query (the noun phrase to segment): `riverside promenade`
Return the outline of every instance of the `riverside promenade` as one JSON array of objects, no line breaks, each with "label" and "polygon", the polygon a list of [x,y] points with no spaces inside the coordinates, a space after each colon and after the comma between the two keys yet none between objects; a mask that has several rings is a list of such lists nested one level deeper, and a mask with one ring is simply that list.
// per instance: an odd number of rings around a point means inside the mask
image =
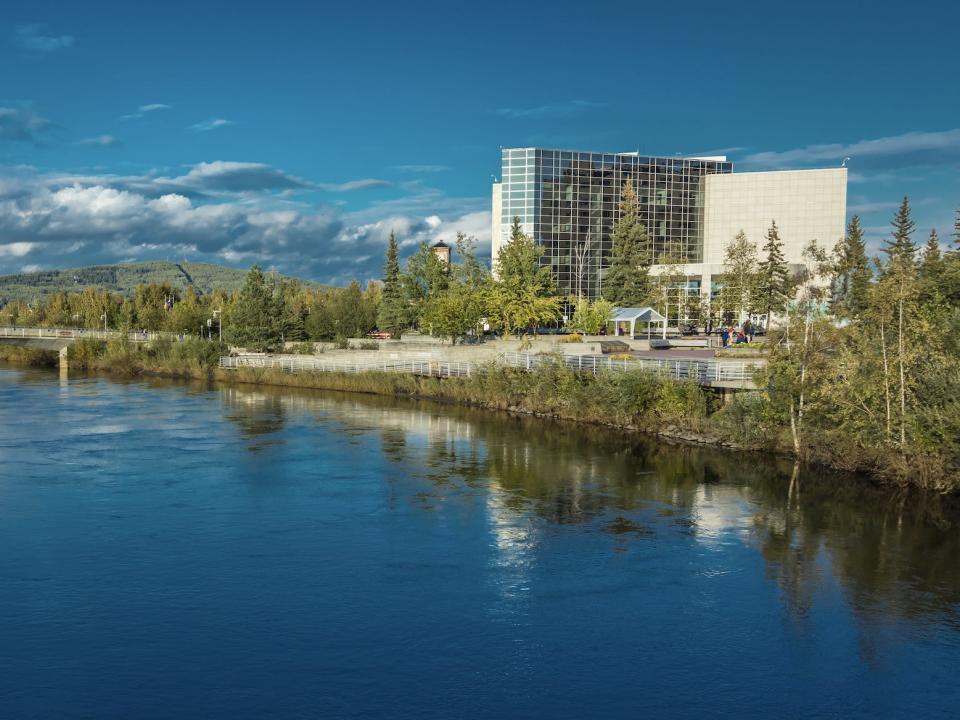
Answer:
[{"label": "riverside promenade", "polygon": [[290,373],[317,372],[393,372],[435,377],[467,377],[492,364],[532,371],[545,364],[560,359],[568,368],[585,373],[618,372],[641,370],[678,380],[693,380],[704,386],[727,390],[755,390],[754,372],[766,362],[761,359],[741,360],[715,357],[716,351],[710,348],[687,347],[665,350],[651,350],[645,341],[629,341],[630,350],[618,353],[601,353],[601,344],[607,338],[587,339],[582,343],[562,343],[549,336],[533,340],[530,347],[520,351],[517,339],[501,340],[473,345],[440,344],[423,338],[411,341],[379,341],[377,350],[371,349],[368,342],[354,349],[331,349],[318,344],[318,352],[314,354],[283,354],[237,353],[220,358],[219,367],[227,371],[245,368],[272,369]]}]

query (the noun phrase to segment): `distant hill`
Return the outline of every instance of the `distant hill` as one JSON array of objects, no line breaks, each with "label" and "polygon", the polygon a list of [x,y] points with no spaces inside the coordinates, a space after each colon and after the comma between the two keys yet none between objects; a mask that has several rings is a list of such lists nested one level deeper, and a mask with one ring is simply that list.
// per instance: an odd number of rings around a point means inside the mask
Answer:
[{"label": "distant hill", "polygon": [[[0,305],[13,300],[31,301],[62,292],[74,292],[89,288],[101,288],[126,295],[132,294],[135,287],[140,284],[165,282],[182,289],[191,286],[204,295],[216,288],[232,291],[241,287],[247,274],[246,270],[205,263],[151,261],[147,262],[93,266],[0,276]],[[303,281],[306,285],[319,286],[316,282]]]}]

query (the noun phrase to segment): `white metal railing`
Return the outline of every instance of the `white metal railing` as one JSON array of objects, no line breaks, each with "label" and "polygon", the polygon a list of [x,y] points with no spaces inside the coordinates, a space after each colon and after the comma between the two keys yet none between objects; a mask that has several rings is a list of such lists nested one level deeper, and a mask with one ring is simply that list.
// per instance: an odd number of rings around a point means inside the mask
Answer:
[{"label": "white metal railing", "polygon": [[[647,358],[635,357],[619,359],[601,356],[580,355],[576,356],[565,356],[561,359],[566,366],[579,372],[588,372],[595,375],[604,371],[619,371],[644,370],[676,379],[692,379],[702,384],[708,385],[714,383],[751,383],[758,364],[739,361]],[[510,367],[517,367],[531,370],[546,362],[556,362],[556,356],[533,355],[524,353],[504,353],[498,357],[500,363]]]},{"label": "white metal railing", "polygon": [[[246,368],[276,369],[285,372],[338,372],[351,374],[374,371],[411,374],[434,377],[470,377],[480,365],[468,362],[447,362],[427,360],[333,362],[310,356],[282,355],[241,355],[220,357],[219,368],[230,370]],[[615,359],[609,357],[582,355],[565,357],[561,360],[568,367],[579,372],[588,372],[595,375],[601,372],[643,370],[679,380],[692,379],[703,385],[719,383],[738,383],[746,387],[751,385],[757,364],[738,361],[697,360],[644,358]],[[518,353],[504,353],[497,356],[497,363],[504,366],[533,370],[547,362],[554,361],[556,357]]]},{"label": "white metal railing", "polygon": [[178,337],[176,333],[145,331],[135,331],[127,332],[119,331],[76,328],[32,327],[0,327],[0,337],[7,338],[71,339],[87,338],[102,340],[118,339],[124,337],[133,342],[145,342],[164,337],[174,339]]},{"label": "white metal railing", "polygon": [[475,366],[468,362],[445,362],[429,360],[332,362],[317,357],[288,355],[268,356],[252,355],[222,356],[218,366],[223,369],[255,368],[278,369],[284,372],[300,372],[304,371],[321,372],[359,373],[375,371],[394,373],[403,373],[434,377],[470,377]]}]

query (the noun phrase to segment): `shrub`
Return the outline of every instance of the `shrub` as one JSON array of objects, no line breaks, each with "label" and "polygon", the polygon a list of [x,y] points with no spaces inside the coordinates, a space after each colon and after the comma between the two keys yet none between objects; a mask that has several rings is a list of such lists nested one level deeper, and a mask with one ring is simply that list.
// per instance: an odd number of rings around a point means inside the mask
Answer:
[{"label": "shrub", "polygon": [[362,341],[359,345],[359,349],[364,350],[379,350],[380,346],[378,342],[372,341]]},{"label": "shrub", "polygon": [[597,403],[602,403],[606,409],[601,408],[610,422],[629,424],[638,424],[648,416],[654,407],[658,392],[658,378],[645,370],[634,370],[625,372],[615,371],[604,372],[597,376],[595,398]]},{"label": "shrub", "polygon": [[579,343],[583,342],[583,336],[576,332],[561,337],[558,341],[560,343]]},{"label": "shrub", "polygon": [[662,418],[677,421],[681,421],[699,427],[701,421],[707,414],[707,400],[703,390],[696,381],[692,380],[677,381],[666,378],[659,378],[659,392],[656,403],[656,412]]},{"label": "shrub", "polygon": [[314,354],[314,343],[305,341],[299,343],[294,346],[293,351],[295,354],[304,355],[310,355]]},{"label": "shrub", "polygon": [[771,424],[761,393],[751,392],[741,392],[735,394],[732,400],[711,416],[709,425],[723,436],[734,441],[754,445],[769,445],[774,443],[780,430]]},{"label": "shrub", "polygon": [[80,338],[71,344],[68,349],[68,361],[76,367],[84,368],[88,367],[92,367],[95,362],[103,356],[106,348],[106,342],[90,338]]},{"label": "shrub", "polygon": [[350,347],[348,339],[341,335],[339,335],[334,338],[334,347],[339,350],[346,350]]}]

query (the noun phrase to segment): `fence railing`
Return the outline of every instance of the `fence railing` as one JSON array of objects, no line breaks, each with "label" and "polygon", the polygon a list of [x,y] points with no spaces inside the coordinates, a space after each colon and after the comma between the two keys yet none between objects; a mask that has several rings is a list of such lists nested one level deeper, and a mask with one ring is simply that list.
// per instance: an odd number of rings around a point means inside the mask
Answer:
[{"label": "fence railing", "polygon": [[[716,383],[751,383],[758,364],[739,361],[646,358],[634,357],[619,359],[601,356],[578,355],[580,356],[564,356],[563,361],[566,366],[580,372],[588,372],[595,375],[605,371],[618,371],[645,370],[661,376],[667,376],[677,379],[692,379],[704,385]],[[547,356],[522,353],[505,353],[499,356],[500,364],[531,370],[544,363],[556,361],[556,356]]]},{"label": "fence railing", "polygon": [[469,377],[475,365],[468,362],[445,362],[428,360],[341,362],[330,362],[314,357],[285,355],[273,356],[240,355],[220,357],[219,367],[223,369],[255,368],[276,369],[286,372],[310,371],[319,372],[361,373],[374,371],[394,373],[403,373],[434,377]]},{"label": "fence railing", "polygon": [[[316,357],[288,355],[271,356],[261,355],[221,356],[218,367],[230,370],[249,368],[275,369],[292,373],[304,371],[319,372],[359,373],[373,371],[411,374],[434,377],[471,377],[480,364],[467,362],[447,362],[431,360],[332,362]],[[561,362],[575,371],[592,373],[642,370],[679,380],[691,379],[703,385],[734,383],[747,387],[751,385],[756,364],[739,361],[706,361],[698,360],[641,358],[615,359],[606,356],[565,356]],[[520,353],[503,353],[497,357],[496,363],[504,366],[532,370],[548,362],[555,362],[557,357]]]},{"label": "fence railing", "polygon": [[88,338],[92,339],[105,340],[117,339],[125,337],[132,342],[145,342],[164,337],[174,339],[178,337],[176,333],[162,332],[140,331],[125,332],[121,331],[74,328],[56,328],[18,327],[9,326],[0,328],[0,337],[9,338],[69,339]]}]

